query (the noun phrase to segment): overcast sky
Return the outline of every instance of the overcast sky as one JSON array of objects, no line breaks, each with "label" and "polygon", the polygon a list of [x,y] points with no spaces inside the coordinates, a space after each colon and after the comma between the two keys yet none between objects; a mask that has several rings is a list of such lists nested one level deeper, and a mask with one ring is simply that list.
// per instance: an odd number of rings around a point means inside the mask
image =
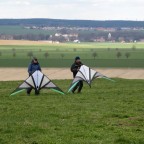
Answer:
[{"label": "overcast sky", "polygon": [[97,20],[144,20],[144,0],[0,0],[0,18],[47,18],[68,19],[78,19]]}]

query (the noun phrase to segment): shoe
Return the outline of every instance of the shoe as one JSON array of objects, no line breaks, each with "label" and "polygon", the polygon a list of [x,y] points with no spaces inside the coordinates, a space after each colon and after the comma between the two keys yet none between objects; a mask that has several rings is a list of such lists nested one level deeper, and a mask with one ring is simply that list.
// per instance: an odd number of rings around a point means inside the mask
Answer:
[{"label": "shoe", "polygon": [[81,94],[81,91],[76,92],[79,94]]},{"label": "shoe", "polygon": [[41,92],[37,91],[36,90],[35,95],[39,95],[40,93]]},{"label": "shoe", "polygon": [[74,94],[75,93],[72,89],[72,93]]}]

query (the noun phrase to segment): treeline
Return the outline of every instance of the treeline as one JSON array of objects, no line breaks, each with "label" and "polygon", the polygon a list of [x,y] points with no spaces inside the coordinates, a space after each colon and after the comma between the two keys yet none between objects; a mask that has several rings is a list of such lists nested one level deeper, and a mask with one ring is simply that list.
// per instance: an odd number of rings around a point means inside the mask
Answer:
[{"label": "treeline", "polygon": [[48,40],[50,36],[50,35],[39,34],[35,35],[37,34],[29,34],[19,35],[21,34],[17,35],[10,35],[0,34],[0,39],[7,40],[30,40],[34,41],[43,40]]},{"label": "treeline", "polygon": [[139,41],[143,41],[144,39],[144,31],[118,31],[114,32],[111,32],[110,35],[111,33],[111,38],[108,37],[109,33],[109,32],[99,32],[93,33],[95,32],[87,33],[80,33],[78,37],[79,40],[82,41],[87,41],[91,42],[96,41],[102,38],[103,38],[104,41],[113,41],[120,42],[124,41],[126,42]]},{"label": "treeline", "polygon": [[84,20],[70,20],[54,19],[0,19],[0,25],[25,25],[31,26],[29,25],[41,26],[58,27],[89,27],[96,27],[111,28],[115,28],[128,27],[132,28],[137,27],[137,28],[142,27],[144,27],[144,21],[125,21],[119,20],[115,21],[111,20],[107,21],[100,21]]},{"label": "treeline", "polygon": [[39,35],[31,34],[28,34],[24,35],[13,35],[13,39],[16,40],[20,40],[24,39],[25,40],[35,40],[33,41],[42,40],[48,40],[50,36],[51,35],[38,34]]},{"label": "treeline", "polygon": [[21,34],[17,35],[13,34],[9,35],[5,34],[0,34],[0,39],[7,40],[32,40],[36,41],[41,40],[58,41],[60,42],[73,41],[77,39],[82,42],[94,42],[96,41],[101,42],[110,41],[123,42],[121,41],[129,42],[140,41],[144,41],[144,32],[138,31],[118,31],[114,32],[110,32],[111,35],[110,39],[109,36],[108,38],[109,32],[92,32],[82,33],[84,32],[79,33],[77,37],[64,37],[63,35],[57,36],[53,35],[37,34]]}]

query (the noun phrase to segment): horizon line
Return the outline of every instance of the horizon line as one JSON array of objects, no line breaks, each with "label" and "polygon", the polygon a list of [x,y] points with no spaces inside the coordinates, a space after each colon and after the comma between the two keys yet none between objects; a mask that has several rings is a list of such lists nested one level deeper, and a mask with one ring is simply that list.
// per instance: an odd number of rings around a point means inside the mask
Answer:
[{"label": "horizon line", "polygon": [[37,18],[32,17],[30,18],[0,18],[1,21],[3,19],[8,20],[10,19],[13,20],[17,19],[16,20],[23,19],[27,20],[25,19],[45,19],[58,20],[69,20],[72,21],[70,20],[79,21],[77,20],[84,21],[142,21],[140,22],[144,21],[144,20],[140,20],[136,19],[138,20],[128,19],[100,19],[102,20],[98,19],[74,19],[60,18],[39,18],[41,17]]}]

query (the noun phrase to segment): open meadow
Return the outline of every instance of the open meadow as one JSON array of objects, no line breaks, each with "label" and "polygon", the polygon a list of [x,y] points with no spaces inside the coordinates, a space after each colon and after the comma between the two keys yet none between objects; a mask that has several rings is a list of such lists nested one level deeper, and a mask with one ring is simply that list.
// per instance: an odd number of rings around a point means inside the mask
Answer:
[{"label": "open meadow", "polygon": [[[111,82],[103,79],[99,79],[94,81],[91,89],[84,83],[84,88],[81,94],[71,94],[61,95],[53,92],[49,90],[42,90],[40,95],[38,97],[31,93],[31,96],[27,96],[25,92],[20,93],[15,96],[9,96],[10,94],[22,81],[10,82],[0,82],[0,144],[61,144],[130,144],[144,144],[144,109],[143,105],[144,99],[143,94],[144,90],[143,87],[144,83],[143,80],[133,80],[115,79],[116,83]],[[59,86],[66,92],[71,82],[70,80],[62,80],[60,81],[56,80],[55,83]]]},{"label": "open meadow", "polygon": [[[90,88],[85,84],[81,94],[68,94],[67,91],[70,85],[72,76],[69,69],[74,60],[75,56],[79,55],[85,64],[94,68],[97,67],[107,67],[103,69],[99,69],[102,73],[110,77],[137,78],[142,78],[144,63],[144,44],[142,43],[131,44],[109,43],[87,43],[75,44],[71,43],[59,44],[49,44],[45,42],[15,41],[0,41],[0,69],[2,81],[0,81],[0,144],[80,144],[144,144],[144,99],[143,95],[144,89],[144,80],[128,80],[115,78],[116,83],[102,79],[93,80],[92,88]],[[34,55],[38,58],[42,68],[45,67],[43,71],[49,77],[53,79],[61,79],[53,81],[67,94],[61,95],[50,90],[42,90],[39,96],[35,96],[34,92],[29,96],[26,95],[25,91],[14,96],[10,96],[11,92],[23,81],[12,81],[14,80],[25,79],[27,76],[26,68]],[[120,69],[120,67],[129,68],[142,68],[137,71],[137,69],[128,69],[124,71]],[[112,69],[108,69],[111,67],[118,67],[117,72]],[[16,75],[18,79],[14,79]],[[133,77],[135,76],[139,75],[139,77]],[[13,71],[9,68],[12,67]],[[8,73],[11,75],[9,78]]]},{"label": "open meadow", "polygon": [[[43,68],[44,67],[69,67],[73,61],[75,57],[76,56],[80,56],[84,63],[92,67],[123,67],[142,68],[144,67],[143,62],[144,64],[144,43],[82,43],[78,44],[72,43],[62,43],[58,44],[54,43],[51,44],[47,42],[27,41],[0,41],[0,67],[26,67],[33,56],[36,56],[39,60]],[[59,63],[56,62],[59,61]]]}]

